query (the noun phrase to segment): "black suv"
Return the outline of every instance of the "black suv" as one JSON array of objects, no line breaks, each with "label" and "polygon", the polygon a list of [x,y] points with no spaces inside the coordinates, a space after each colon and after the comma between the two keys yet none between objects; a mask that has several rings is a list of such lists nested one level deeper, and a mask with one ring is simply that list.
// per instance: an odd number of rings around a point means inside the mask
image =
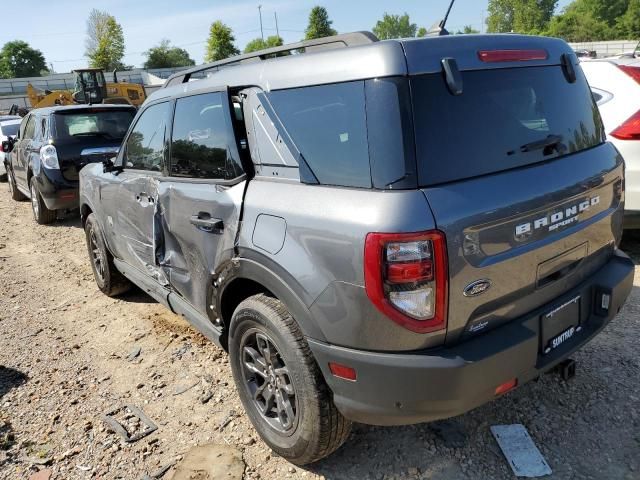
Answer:
[{"label": "black suv", "polygon": [[116,155],[136,111],[133,106],[111,105],[75,105],[36,109],[23,118],[16,138],[5,143],[5,150],[11,153],[5,157],[5,165],[13,200],[31,199],[35,219],[40,225],[56,221],[58,210],[78,209],[78,175],[81,168],[89,163],[102,161]]}]

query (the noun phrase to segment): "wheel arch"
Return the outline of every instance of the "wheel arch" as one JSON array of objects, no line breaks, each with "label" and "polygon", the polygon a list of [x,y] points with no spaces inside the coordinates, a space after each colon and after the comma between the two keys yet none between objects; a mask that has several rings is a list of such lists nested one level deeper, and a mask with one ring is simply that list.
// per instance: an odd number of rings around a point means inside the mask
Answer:
[{"label": "wheel arch", "polygon": [[225,333],[223,343],[226,347],[226,339],[230,331],[233,312],[242,301],[258,293],[262,293],[280,300],[291,314],[298,324],[304,335],[322,341],[326,340],[323,333],[313,319],[309,309],[302,299],[302,294],[296,291],[295,287],[300,288],[290,275],[285,272],[278,272],[254,260],[236,257],[222,271],[212,283],[211,300],[215,299],[215,312],[209,312],[221,320]]}]

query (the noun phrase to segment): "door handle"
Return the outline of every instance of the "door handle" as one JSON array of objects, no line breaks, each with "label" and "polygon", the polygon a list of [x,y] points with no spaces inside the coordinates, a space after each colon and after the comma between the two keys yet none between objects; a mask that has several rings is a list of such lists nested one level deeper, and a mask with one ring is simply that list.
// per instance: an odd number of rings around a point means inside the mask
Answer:
[{"label": "door handle", "polygon": [[224,228],[224,224],[222,219],[210,217],[211,216],[207,214],[202,212],[200,214],[194,215],[190,217],[190,223],[200,230],[209,233],[222,233]]}]

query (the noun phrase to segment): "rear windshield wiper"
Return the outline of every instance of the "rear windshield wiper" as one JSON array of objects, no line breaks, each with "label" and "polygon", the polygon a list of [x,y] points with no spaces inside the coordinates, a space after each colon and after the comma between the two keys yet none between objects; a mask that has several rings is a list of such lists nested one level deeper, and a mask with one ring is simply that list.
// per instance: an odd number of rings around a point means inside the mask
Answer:
[{"label": "rear windshield wiper", "polygon": [[520,147],[520,151],[523,153],[531,152],[539,150],[543,150],[543,155],[550,155],[555,149],[558,153],[562,153],[566,150],[566,146],[562,143],[563,137],[560,135],[548,135],[547,137],[541,140],[536,141],[525,144]]},{"label": "rear windshield wiper", "polygon": [[82,132],[73,134],[71,135],[75,137],[78,136],[101,136],[108,139],[114,139],[116,138],[106,132],[94,131],[90,132]]}]

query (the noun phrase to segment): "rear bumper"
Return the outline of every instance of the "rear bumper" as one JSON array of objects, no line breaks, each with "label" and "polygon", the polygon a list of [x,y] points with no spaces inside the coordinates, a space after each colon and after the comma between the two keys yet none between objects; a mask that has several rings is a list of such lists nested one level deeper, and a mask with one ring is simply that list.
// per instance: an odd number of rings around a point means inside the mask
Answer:
[{"label": "rear bumper", "polygon": [[[425,422],[459,415],[494,399],[496,387],[514,378],[521,385],[549,370],[587,343],[613,319],[623,305],[633,286],[634,265],[626,255],[617,251],[610,261],[588,280],[550,304],[494,330],[451,348],[444,348],[411,354],[396,354],[361,351],[334,346],[311,340],[309,344],[327,381],[333,392],[336,405],[345,417],[357,422],[378,425],[398,425]],[[558,303],[577,295],[592,301],[599,297],[599,292],[610,292],[611,298],[609,311],[596,313],[590,306],[587,320],[582,322],[582,330],[549,354],[543,356],[540,352],[540,316]],[[327,368],[330,361],[353,367],[357,373],[357,380],[353,382],[334,377]]]},{"label": "rear bumper", "polygon": [[66,180],[59,170],[49,170],[43,168],[36,177],[40,193],[47,208],[51,210],[59,210],[74,209],[79,207],[79,182]]}]

